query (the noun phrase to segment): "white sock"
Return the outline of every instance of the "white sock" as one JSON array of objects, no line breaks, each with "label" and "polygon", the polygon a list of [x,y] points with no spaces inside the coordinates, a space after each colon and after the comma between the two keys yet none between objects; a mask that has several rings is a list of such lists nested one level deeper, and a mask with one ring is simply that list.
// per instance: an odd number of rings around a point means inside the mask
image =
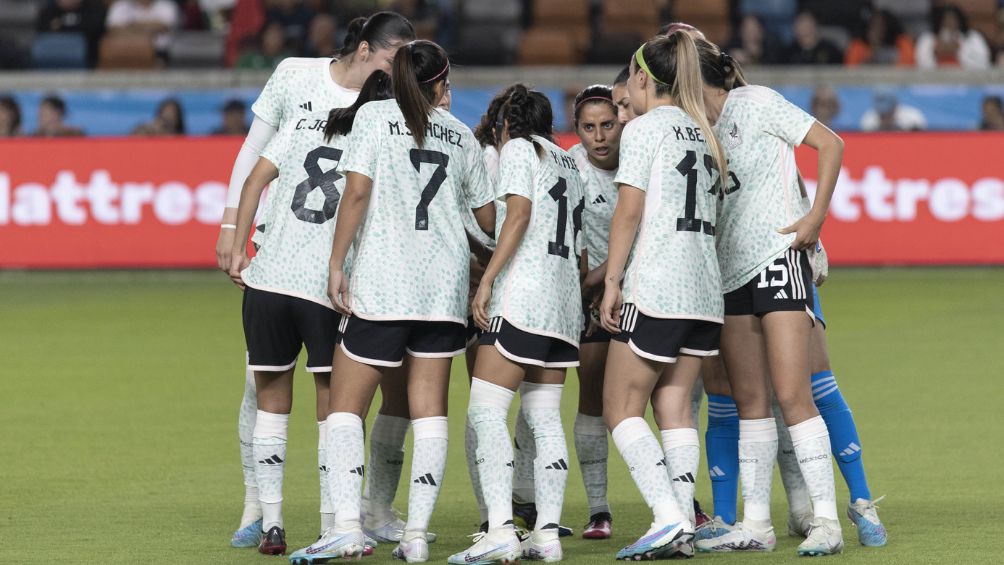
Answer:
[{"label": "white sock", "polygon": [[830,444],[828,431],[822,416],[814,417],[788,428],[799,464],[812,501],[814,517],[838,521],[836,505],[833,469],[830,458]]},{"label": "white sock", "polygon": [[404,457],[403,447],[410,421],[406,419],[377,413],[369,436],[370,444],[370,452],[364,489],[363,499],[366,521],[374,526],[380,525],[395,517],[392,508],[403,469]]},{"label": "white sock", "polygon": [[482,492],[479,471],[479,466],[477,464],[477,435],[472,425],[469,416],[465,421],[465,457],[470,478],[479,512],[479,523],[483,523],[488,521],[488,512]]},{"label": "white sock", "polygon": [[497,528],[512,520],[512,506],[511,502],[513,465],[513,450],[506,423],[510,403],[516,393],[505,388],[473,377],[471,387],[471,394],[468,411],[468,416],[477,436],[477,462],[483,496],[488,509],[489,528]]},{"label": "white sock", "polygon": [[[534,472],[534,461],[536,457],[536,446],[533,433],[530,428],[522,409],[517,412],[514,433],[514,463],[513,500],[520,503],[535,503]],[[521,404],[526,383],[520,385]]]},{"label": "white sock", "polygon": [[448,447],[448,419],[444,416],[415,419],[412,423],[414,447],[408,506],[408,517],[403,540],[408,541],[416,536],[423,537],[428,529],[432,513],[441,488],[446,466]]},{"label": "white sock", "polygon": [[700,458],[700,446],[697,429],[692,428],[673,429],[661,430],[662,443],[667,462],[672,487],[678,505],[682,512],[687,515],[692,525],[695,523],[694,501],[695,481]]},{"label": "white sock", "polygon": [[267,533],[272,527],[284,528],[281,509],[284,467],[285,462],[289,415],[272,413],[258,410],[256,414],[256,423],[253,435],[253,451],[255,463],[255,475],[257,481],[263,521],[262,530]]},{"label": "white sock", "polygon": [[777,432],[773,418],[746,420],[740,418],[739,457],[741,488],[743,500],[743,522],[753,522],[770,528],[770,503],[773,474],[773,465],[777,454],[778,444]]},{"label": "white sock", "polygon": [[549,529],[553,528],[556,532],[560,519],[568,473],[568,454],[567,443],[562,424],[560,409],[563,384],[552,384],[523,383],[521,390],[521,410],[532,433],[536,454],[533,464],[535,484],[535,500],[537,512],[536,530]]},{"label": "white sock", "polygon": [[788,502],[789,514],[800,514],[812,511],[812,503],[809,492],[799,465],[788,429],[784,422],[780,408],[775,399],[772,407],[778,436],[778,449],[777,460],[782,482]]},{"label": "white sock", "polygon": [[330,414],[327,419],[327,449],[329,476],[328,486],[330,499],[334,512],[334,527],[340,531],[360,529],[361,501],[361,491],[364,475],[364,443],[363,422],[356,414],[339,412]]},{"label": "white sock", "polygon": [[334,512],[331,504],[328,486],[328,475],[326,441],[326,432],[327,428],[326,421],[318,421],[318,464],[320,483],[320,531],[322,533],[334,525]]},{"label": "white sock", "polygon": [[686,517],[677,505],[666,466],[665,456],[645,419],[638,417],[624,419],[612,432],[613,440],[627,465],[632,477],[648,506],[652,509],[655,523],[660,525],[687,521]]},{"label": "white sock", "polygon": [[255,460],[253,450],[253,435],[257,414],[256,390],[254,374],[246,365],[246,377],[244,393],[239,412],[238,429],[240,452],[245,490],[245,497],[243,513],[240,524],[240,528],[244,528],[261,518],[261,509],[258,500],[258,489],[255,474]]},{"label": "white sock", "polygon": [[607,429],[601,417],[577,413],[573,429],[574,441],[579,465],[582,473],[590,516],[603,512],[610,513],[607,497],[607,468],[608,450]]}]

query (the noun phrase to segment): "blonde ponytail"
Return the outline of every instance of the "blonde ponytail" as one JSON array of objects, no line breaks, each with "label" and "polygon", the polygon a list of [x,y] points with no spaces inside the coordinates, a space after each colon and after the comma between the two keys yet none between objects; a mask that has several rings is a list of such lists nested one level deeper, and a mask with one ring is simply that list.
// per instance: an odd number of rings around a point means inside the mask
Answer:
[{"label": "blonde ponytail", "polygon": [[697,47],[692,37],[687,32],[677,31],[669,37],[676,40],[676,76],[671,88],[671,95],[677,105],[693,119],[703,132],[708,148],[720,174],[720,182],[725,186],[728,176],[727,159],[722,145],[716,136],[707,118],[703,95],[703,81]]}]

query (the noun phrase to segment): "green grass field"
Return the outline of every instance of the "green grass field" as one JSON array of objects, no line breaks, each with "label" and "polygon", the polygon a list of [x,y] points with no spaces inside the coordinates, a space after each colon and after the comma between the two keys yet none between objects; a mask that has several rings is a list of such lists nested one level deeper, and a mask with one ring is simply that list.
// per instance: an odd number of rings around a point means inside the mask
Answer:
[{"label": "green grass field", "polygon": [[[236,435],[237,410],[243,389],[243,347],[239,293],[221,273],[0,273],[0,454],[0,563],[282,563],[286,560],[230,548],[227,543],[240,515],[243,493]],[[1000,403],[1004,396],[1004,269],[943,270],[836,270],[822,290],[836,375],[858,421],[873,495],[887,495],[880,512],[891,534],[887,548],[863,549],[845,518],[845,555],[830,559],[858,563],[998,563],[1004,560],[1004,419]],[[290,546],[297,549],[313,541],[318,532],[316,446],[311,379],[299,379],[292,419],[285,491],[285,516]],[[469,384],[459,361],[453,378],[450,465],[433,524],[442,541],[432,546],[432,560],[438,563],[467,544],[478,518],[463,460],[463,417]],[[610,493],[615,519],[615,538],[608,542],[566,541],[565,554],[569,563],[604,563],[648,527],[649,514],[614,448],[610,451]],[[794,562],[796,540],[784,536],[785,511],[780,483],[775,481],[773,517],[780,537],[776,552],[762,555],[697,555],[700,562]],[[579,530],[587,517],[580,473],[571,469],[563,521]],[[571,441],[571,420],[575,412],[576,380],[572,376],[565,395],[566,431]],[[709,480],[702,465],[697,497],[710,506]],[[390,547],[382,545],[367,563],[390,563]],[[406,473],[396,505],[404,511],[407,498]],[[838,498],[844,505],[847,492],[838,474]]]}]

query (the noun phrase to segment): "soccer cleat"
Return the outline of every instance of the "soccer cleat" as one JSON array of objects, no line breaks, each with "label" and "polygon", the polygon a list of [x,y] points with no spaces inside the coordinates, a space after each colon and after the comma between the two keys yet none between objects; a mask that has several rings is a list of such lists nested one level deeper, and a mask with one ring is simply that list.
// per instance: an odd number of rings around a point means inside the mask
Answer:
[{"label": "soccer cleat", "polygon": [[859,542],[864,546],[873,547],[880,547],[887,544],[887,533],[877,514],[877,504],[884,496],[872,501],[859,499],[848,505],[847,513],[848,517],[857,529]]},{"label": "soccer cleat", "polygon": [[633,543],[619,550],[616,555],[616,560],[647,560],[668,558],[679,551],[680,547],[693,540],[694,534],[691,524],[687,521],[683,521],[660,526],[654,523],[646,534]]},{"label": "soccer cleat", "polygon": [[235,531],[230,542],[231,546],[237,548],[249,548],[258,546],[262,538],[262,520],[260,517],[258,520],[246,526]]},{"label": "soccer cleat", "polygon": [[427,540],[423,537],[417,537],[409,541],[402,540],[395,548],[392,553],[392,558],[412,563],[419,563],[428,561],[429,555],[429,549]]},{"label": "soccer cleat", "polygon": [[811,509],[807,509],[806,511],[798,513],[789,513],[787,525],[788,529],[788,536],[806,538],[814,516]]},{"label": "soccer cleat", "polygon": [[553,527],[537,531],[531,533],[522,540],[522,558],[526,560],[541,561],[550,563],[561,561],[563,556],[562,548],[559,538],[556,525],[552,525]]},{"label": "soccer cleat", "polygon": [[695,497],[693,502],[695,515],[695,528],[700,528],[704,524],[710,521],[711,519],[702,509],[699,503]]},{"label": "soccer cleat", "polygon": [[725,535],[739,526],[726,523],[720,516],[715,516],[714,518],[698,527],[695,532],[695,540],[697,541],[716,538]]},{"label": "soccer cleat", "polygon": [[773,529],[767,521],[765,528],[755,528],[745,523],[738,523],[727,532],[719,535],[698,540],[695,545],[697,550],[703,552],[761,551],[766,552],[773,551],[776,544],[776,538]]},{"label": "soccer cleat", "polygon": [[569,527],[561,525],[558,525],[558,533],[559,537],[568,537],[574,535],[573,529]]},{"label": "soccer cleat", "polygon": [[512,526],[504,526],[484,534],[478,533],[473,536],[474,544],[466,550],[455,554],[449,557],[448,563],[452,565],[485,565],[499,563],[505,565],[517,563],[520,559],[522,552],[521,541]]},{"label": "soccer cleat", "polygon": [[798,547],[797,552],[799,556],[815,556],[830,555],[840,553],[843,547],[842,533],[839,521],[817,518],[811,524],[808,536]]},{"label": "soccer cleat", "polygon": [[[367,515],[363,528],[365,535],[376,542],[381,543],[396,543],[400,542],[403,536],[406,525],[405,521],[395,514],[390,519],[382,523],[376,522],[372,515]],[[428,543],[434,543],[438,537],[436,533],[426,532],[426,539]]]},{"label": "soccer cleat", "polygon": [[262,532],[262,537],[258,547],[258,552],[267,555],[284,555],[287,548],[285,538],[285,531],[277,526],[273,526],[268,532]]},{"label": "soccer cleat", "polygon": [[609,539],[612,535],[612,515],[608,512],[600,512],[591,516],[589,522],[584,528],[582,536],[585,539]]},{"label": "soccer cleat", "polygon": [[364,551],[365,538],[360,530],[339,531],[331,527],[314,544],[293,553],[289,558],[291,565],[311,565],[315,563],[325,563],[331,559],[352,558],[361,557]]}]

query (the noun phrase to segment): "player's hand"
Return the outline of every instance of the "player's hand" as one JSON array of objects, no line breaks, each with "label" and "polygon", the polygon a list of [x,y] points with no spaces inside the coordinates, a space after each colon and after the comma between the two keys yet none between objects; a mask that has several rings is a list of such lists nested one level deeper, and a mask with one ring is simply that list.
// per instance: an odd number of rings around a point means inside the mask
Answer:
[{"label": "player's hand", "polygon": [[242,280],[241,273],[249,264],[250,261],[245,253],[241,251],[231,251],[230,255],[230,262],[226,271],[230,277],[233,283],[243,290],[245,289],[245,285]]},{"label": "player's hand", "polygon": [[606,286],[600,306],[600,320],[603,328],[612,334],[620,334],[620,323],[622,300],[622,292],[620,286],[608,282]]},{"label": "player's hand", "polygon": [[483,279],[479,285],[471,304],[472,315],[477,326],[486,332],[489,327],[489,319],[487,311],[492,295],[492,288],[493,282]]},{"label": "player's hand", "polygon": [[351,315],[351,297],[348,284],[348,279],[341,268],[331,267],[329,273],[328,292],[328,296],[336,310],[344,315]]},{"label": "player's hand", "polygon": [[233,245],[236,229],[221,228],[219,234],[215,250],[218,268],[224,272],[228,272],[231,266],[231,261]]},{"label": "player's hand", "polygon": [[791,249],[802,250],[813,248],[819,240],[821,230],[823,223],[823,218],[817,218],[811,214],[807,214],[792,225],[776,230],[783,235],[795,233],[797,235],[790,245]]},{"label": "player's hand", "polygon": [[602,291],[603,279],[605,275],[605,268],[603,269],[598,268],[590,271],[587,274],[581,285],[581,293],[584,300],[592,300],[594,296],[599,295]]}]

